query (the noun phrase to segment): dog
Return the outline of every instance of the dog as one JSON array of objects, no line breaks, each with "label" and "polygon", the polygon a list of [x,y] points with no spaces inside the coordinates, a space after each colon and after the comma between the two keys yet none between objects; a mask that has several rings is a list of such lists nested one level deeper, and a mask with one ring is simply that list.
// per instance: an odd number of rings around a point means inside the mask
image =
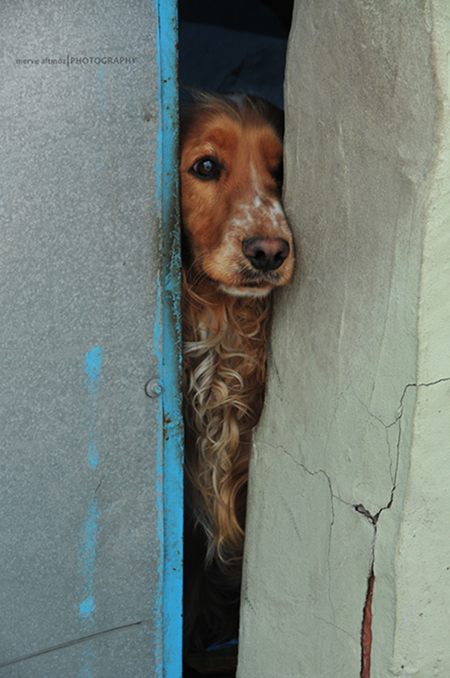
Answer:
[{"label": "dog", "polygon": [[185,447],[185,591],[184,614],[185,652],[194,652],[238,636],[240,580],[243,552],[249,455],[252,431],[260,417],[263,406],[266,370],[266,341],[271,291],[289,282],[293,270],[294,258],[292,235],[281,204],[283,113],[259,97],[242,94],[224,94],[195,93],[193,100],[180,106],[180,167],[182,234],[182,298]]}]

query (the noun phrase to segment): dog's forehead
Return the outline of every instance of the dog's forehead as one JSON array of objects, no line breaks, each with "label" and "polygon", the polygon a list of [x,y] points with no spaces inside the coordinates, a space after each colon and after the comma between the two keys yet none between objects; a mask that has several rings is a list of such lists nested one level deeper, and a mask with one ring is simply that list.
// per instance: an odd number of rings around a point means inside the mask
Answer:
[{"label": "dog's forehead", "polygon": [[234,152],[250,148],[259,148],[264,154],[275,155],[282,154],[282,143],[274,129],[263,116],[252,116],[247,119],[235,118],[223,112],[219,112],[198,120],[192,126],[184,144],[186,150],[200,149],[206,152],[216,151],[217,153],[230,151]]}]

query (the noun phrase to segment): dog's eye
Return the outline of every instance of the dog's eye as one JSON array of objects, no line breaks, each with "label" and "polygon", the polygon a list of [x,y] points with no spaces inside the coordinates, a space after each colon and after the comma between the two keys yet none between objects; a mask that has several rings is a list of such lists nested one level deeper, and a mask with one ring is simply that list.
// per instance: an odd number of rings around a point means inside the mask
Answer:
[{"label": "dog's eye", "polygon": [[281,163],[272,173],[272,175],[277,184],[278,188],[281,190],[283,183],[283,163]]},{"label": "dog's eye", "polygon": [[203,180],[218,179],[222,168],[221,167],[215,158],[209,157],[204,157],[197,161],[192,167],[190,171],[192,174],[198,177]]}]

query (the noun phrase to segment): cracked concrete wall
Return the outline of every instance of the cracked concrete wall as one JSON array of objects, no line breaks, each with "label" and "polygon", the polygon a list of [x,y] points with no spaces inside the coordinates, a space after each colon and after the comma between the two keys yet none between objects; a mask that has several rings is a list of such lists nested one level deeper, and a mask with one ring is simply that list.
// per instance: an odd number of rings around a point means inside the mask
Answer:
[{"label": "cracked concrete wall", "polygon": [[450,121],[449,99],[450,9],[447,1],[431,2],[430,26],[433,43],[433,63],[437,85],[441,94],[437,143],[437,155],[427,192],[421,285],[419,303],[417,401],[410,458],[410,469],[396,558],[397,608],[394,656],[392,667],[393,676],[450,676],[450,650],[448,640],[450,621],[450,546],[448,522],[450,507],[449,479],[450,475],[450,229]]},{"label": "cracked concrete wall", "polygon": [[449,338],[450,173],[447,54],[450,49],[450,11],[445,1],[393,0],[377,4],[363,0],[332,0],[326,3],[297,0],[288,52],[285,88],[286,126],[286,171],[285,204],[297,240],[297,271],[291,286],[275,297],[266,407],[255,436],[251,467],[239,667],[240,678],[358,677],[361,673],[362,628],[369,578],[374,573],[371,663],[364,668],[363,678],[413,674],[427,678],[449,675],[450,549],[446,526],[448,511],[450,369]]}]

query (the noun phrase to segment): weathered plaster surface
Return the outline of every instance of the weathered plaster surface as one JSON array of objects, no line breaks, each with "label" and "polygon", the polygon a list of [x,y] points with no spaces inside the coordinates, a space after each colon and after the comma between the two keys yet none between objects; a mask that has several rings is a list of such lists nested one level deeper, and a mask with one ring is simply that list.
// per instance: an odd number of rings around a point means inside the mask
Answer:
[{"label": "weathered plaster surface", "polygon": [[291,287],[276,297],[266,408],[256,434],[252,461],[239,673],[239,677],[358,678],[361,670],[361,627],[371,567],[375,573],[371,678],[391,675],[449,676],[448,624],[449,596],[442,590],[450,578],[450,548],[446,530],[449,429],[448,416],[450,377],[448,284],[449,252],[449,169],[445,89],[449,16],[444,2],[340,0],[321,3],[299,0],[296,4],[288,54],[285,96],[287,117],[285,206],[296,236],[298,268]]},{"label": "weathered plaster surface", "polygon": [[397,676],[438,677],[447,678],[450,674],[450,648],[448,639],[450,626],[450,539],[448,521],[450,510],[450,206],[450,121],[449,96],[450,5],[444,0],[429,3],[429,24],[433,40],[433,65],[441,96],[439,115],[438,153],[429,182],[426,206],[418,329],[418,381],[417,400],[410,457],[410,470],[395,564],[397,600],[395,639],[392,674]]}]

